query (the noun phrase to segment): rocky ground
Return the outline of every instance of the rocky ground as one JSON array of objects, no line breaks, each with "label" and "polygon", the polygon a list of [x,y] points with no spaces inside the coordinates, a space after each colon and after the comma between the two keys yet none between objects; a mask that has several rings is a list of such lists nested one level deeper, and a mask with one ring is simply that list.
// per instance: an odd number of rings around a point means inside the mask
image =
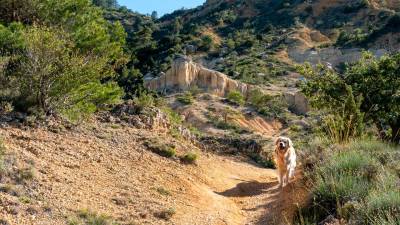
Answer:
[{"label": "rocky ground", "polygon": [[[32,128],[23,126],[7,125],[0,128],[0,135],[4,141],[6,149],[4,168],[0,182],[0,217],[3,224],[80,224],[74,222],[89,219],[88,215],[98,219],[105,219],[123,224],[256,224],[279,224],[290,220],[298,202],[304,202],[307,193],[299,182],[282,191],[277,189],[277,181],[274,170],[261,168],[245,157],[223,155],[200,149],[189,141],[174,138],[163,127],[138,129],[126,123],[112,119],[110,123],[100,119],[94,120],[69,129]],[[149,150],[148,143],[160,141],[166,145],[175,146],[177,154],[171,158],[163,157]],[[178,158],[189,152],[195,152],[200,156],[195,165],[182,163]]]}]

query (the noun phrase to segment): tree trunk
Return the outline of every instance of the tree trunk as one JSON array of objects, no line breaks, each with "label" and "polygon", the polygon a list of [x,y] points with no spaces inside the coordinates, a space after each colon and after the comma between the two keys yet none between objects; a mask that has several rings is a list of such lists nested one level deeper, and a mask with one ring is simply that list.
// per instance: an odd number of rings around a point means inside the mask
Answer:
[{"label": "tree trunk", "polygon": [[399,119],[394,123],[390,125],[390,126],[392,130],[392,133],[391,142],[396,144],[400,144],[400,119]]}]

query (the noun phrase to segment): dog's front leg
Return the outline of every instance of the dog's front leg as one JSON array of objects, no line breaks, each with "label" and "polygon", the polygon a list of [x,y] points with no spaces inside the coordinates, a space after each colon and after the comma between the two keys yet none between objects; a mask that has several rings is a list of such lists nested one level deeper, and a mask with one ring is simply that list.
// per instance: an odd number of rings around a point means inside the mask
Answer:
[{"label": "dog's front leg", "polygon": [[285,180],[284,186],[288,185],[289,181],[289,172],[290,171],[286,172],[284,180]]},{"label": "dog's front leg", "polygon": [[283,187],[284,179],[283,181],[284,178],[283,173],[280,171],[278,171],[278,178],[279,184],[279,188],[282,188]]}]

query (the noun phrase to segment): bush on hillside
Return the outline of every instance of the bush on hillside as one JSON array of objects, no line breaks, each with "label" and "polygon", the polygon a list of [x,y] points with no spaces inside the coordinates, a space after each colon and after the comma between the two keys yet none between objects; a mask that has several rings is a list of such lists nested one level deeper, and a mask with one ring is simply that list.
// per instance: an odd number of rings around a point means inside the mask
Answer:
[{"label": "bush on hillside", "polygon": [[183,104],[185,105],[189,105],[193,104],[194,100],[194,98],[191,92],[188,91],[181,95],[177,97],[177,101],[178,101]]},{"label": "bush on hillside", "polygon": [[329,114],[323,117],[323,129],[328,136],[333,142],[338,143],[346,143],[355,138],[363,135],[364,127],[364,114],[360,112],[360,105],[362,100],[361,98],[355,99],[352,91],[351,87],[347,86],[346,85],[347,97],[341,107],[329,112]]},{"label": "bush on hillside", "polygon": [[117,224],[111,217],[104,214],[100,214],[89,210],[87,209],[83,209],[78,211],[77,216],[72,217],[68,219],[68,225],[77,225],[81,224],[94,225],[112,225]]},{"label": "bush on hillside", "polygon": [[267,105],[273,98],[272,96],[265,94],[259,89],[255,89],[249,92],[248,102],[252,105],[258,109],[259,109]]},{"label": "bush on hillside", "polygon": [[143,110],[147,108],[154,107],[156,102],[154,96],[151,94],[142,93],[137,97],[134,98],[133,101],[137,109],[138,113],[142,112]]},{"label": "bush on hillside", "polygon": [[145,145],[153,152],[159,155],[167,158],[171,158],[175,156],[176,155],[176,151],[174,146],[171,146],[167,145],[161,141],[156,140],[152,142],[149,141],[145,142]]},{"label": "bush on hillside", "polygon": [[173,208],[169,208],[164,210],[163,210],[159,212],[155,213],[156,218],[157,217],[168,221],[169,220],[176,214],[176,210]]},{"label": "bush on hillside", "polygon": [[24,33],[26,54],[22,56],[23,58],[15,76],[19,82],[20,98],[24,99],[25,104],[38,107],[46,113],[55,112],[62,113],[72,119],[95,112],[97,108],[107,104],[114,104],[119,102],[123,92],[115,83],[107,83],[103,84],[99,81],[106,76],[108,76],[108,72],[103,70],[107,67],[107,61],[103,58],[94,59],[87,61],[86,57],[77,55],[72,49],[68,48],[69,42],[61,37],[63,34],[51,29],[45,28],[34,27],[27,29]]},{"label": "bush on hillside", "polygon": [[[382,138],[398,144],[400,143],[400,101],[398,101],[398,94],[400,90],[400,80],[397,75],[400,71],[400,54],[396,54],[391,56],[387,56],[377,59],[370,53],[364,53],[360,61],[354,64],[349,66],[343,74],[338,74],[334,71],[323,66],[319,66],[315,69],[309,64],[304,66],[299,70],[308,80],[303,83],[302,89],[303,93],[308,97],[312,105],[317,109],[322,110],[335,116],[335,112],[344,110],[344,119],[352,122],[355,126],[354,131],[360,130],[358,124],[362,121],[363,113],[365,122],[372,122],[378,128]],[[359,132],[353,132],[355,137],[361,133]],[[354,100],[351,99],[350,88],[353,95]],[[351,103],[349,108],[345,105]]]},{"label": "bush on hillside", "polygon": [[198,158],[198,154],[194,153],[195,152],[192,152],[185,154],[181,159],[182,162],[189,164],[194,164]]},{"label": "bush on hillside", "polygon": [[245,99],[243,95],[238,91],[230,91],[227,96],[227,98],[230,102],[238,105],[241,106],[245,104]]}]

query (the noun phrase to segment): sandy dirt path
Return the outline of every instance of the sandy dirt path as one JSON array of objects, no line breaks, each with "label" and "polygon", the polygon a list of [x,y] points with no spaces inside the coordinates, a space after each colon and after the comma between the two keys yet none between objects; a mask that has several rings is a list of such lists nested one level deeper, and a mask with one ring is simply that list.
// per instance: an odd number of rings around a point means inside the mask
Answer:
[{"label": "sandy dirt path", "polygon": [[[213,224],[242,225],[246,224],[250,225],[281,224],[291,224],[291,220],[294,213],[297,209],[297,205],[302,203],[306,198],[307,193],[299,182],[295,182],[283,189],[278,188],[278,182],[276,177],[275,170],[262,168],[258,167],[250,162],[248,162],[238,159],[219,156],[211,156],[200,163],[200,167],[204,172],[206,178],[203,185],[195,186],[194,192],[197,193],[200,201],[194,202],[195,208],[185,208],[181,209],[181,216],[177,224]],[[207,215],[202,219],[203,215]]]}]

